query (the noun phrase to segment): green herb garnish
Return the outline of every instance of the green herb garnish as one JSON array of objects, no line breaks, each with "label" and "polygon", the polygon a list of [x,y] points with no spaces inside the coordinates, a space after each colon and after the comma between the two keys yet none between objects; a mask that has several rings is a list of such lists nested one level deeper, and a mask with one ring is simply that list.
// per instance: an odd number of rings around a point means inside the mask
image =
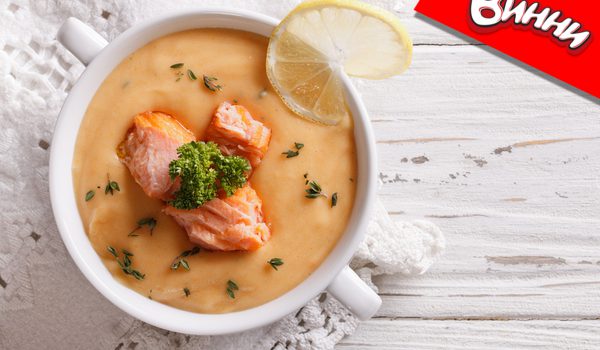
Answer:
[{"label": "green herb garnish", "polygon": [[289,150],[285,152],[282,152],[282,154],[286,154],[286,158],[290,158],[295,157],[299,155],[299,153],[300,152],[296,151]]},{"label": "green herb garnish", "polygon": [[[177,78],[175,81],[177,82],[180,81],[183,75],[183,74],[179,69],[183,67],[185,65],[182,63],[177,63],[170,66],[171,69],[176,69],[178,70],[176,74]],[[193,80],[195,80],[194,78]],[[189,70],[188,71],[189,73]]]},{"label": "green herb garnish", "polygon": [[272,258],[267,262],[273,269],[278,270],[278,267],[284,264],[283,260],[280,258]]},{"label": "green herb garnish", "polygon": [[95,196],[95,191],[93,190],[91,190],[86,193],[85,200],[86,202],[90,200]]},{"label": "green herb garnish", "polygon": [[305,197],[308,198],[312,199],[316,198],[320,196],[327,197],[322,191],[321,187],[317,182],[313,180],[314,181],[310,181],[309,180],[308,185],[310,187],[305,190],[306,194]]},{"label": "green herb garnish", "polygon": [[184,287],[183,290],[186,297],[187,297],[191,294],[190,290],[186,287]]},{"label": "green herb garnish", "polygon": [[331,201],[331,207],[335,207],[337,204],[338,196],[337,192],[336,192],[332,194]]},{"label": "green herb garnish", "polygon": [[203,77],[204,85],[210,90],[214,92],[223,90],[222,89],[222,86],[217,84],[216,81],[218,81],[218,78],[210,76],[204,75]]},{"label": "green herb garnish", "polygon": [[105,187],[105,195],[109,193],[112,195],[114,195],[114,191],[120,191],[120,188],[117,182],[111,180],[109,174],[107,174],[107,184]]},{"label": "green herb garnish", "polygon": [[174,261],[171,266],[172,271],[173,270],[177,270],[181,265],[185,270],[189,271],[190,267],[188,263],[185,259],[186,257],[198,254],[200,251],[200,247],[195,246],[191,250],[187,250],[183,252],[178,256],[174,259]]},{"label": "green herb garnish", "polygon": [[246,174],[251,169],[249,162],[244,157],[223,155],[215,143],[209,142],[208,143],[192,141],[177,148],[178,159],[171,161],[169,168],[169,173],[172,180],[177,177],[181,177],[181,187],[175,194],[175,199],[169,203],[177,209],[193,209],[216,197],[219,187],[230,197],[237,189],[242,187],[247,181]]},{"label": "green herb garnish", "polygon": [[294,146],[297,149],[294,151],[292,150],[288,150],[281,153],[286,155],[286,158],[290,158],[295,157],[299,155],[299,150],[303,148],[305,144],[296,142],[295,141]]},{"label": "green herb garnish", "polygon": [[237,284],[232,280],[228,280],[227,283],[227,287],[226,291],[230,298],[235,299],[235,292],[233,291],[239,290],[239,288]]},{"label": "green herb garnish", "polygon": [[188,69],[187,72],[188,77],[193,81],[197,80],[197,78],[195,74],[194,74],[192,70]]},{"label": "green herb garnish", "polygon": [[107,246],[107,250],[114,256],[118,264],[124,273],[132,276],[138,280],[143,280],[146,274],[143,274],[138,271],[133,269],[131,265],[132,265],[131,257],[135,256],[130,252],[124,249],[122,249],[123,256],[123,260],[121,261],[118,256],[119,256],[115,248],[111,246]]},{"label": "green herb garnish", "polygon": [[133,237],[137,236],[139,235],[134,233],[144,226],[148,226],[151,236],[153,233],[153,231],[156,226],[157,222],[157,220],[151,217],[147,217],[149,218],[143,218],[137,221],[137,227],[128,234],[128,236]]},{"label": "green herb garnish", "polygon": [[111,255],[112,254],[114,257],[118,257],[118,253],[116,252],[115,248],[111,247],[113,246],[108,246],[107,249]]}]

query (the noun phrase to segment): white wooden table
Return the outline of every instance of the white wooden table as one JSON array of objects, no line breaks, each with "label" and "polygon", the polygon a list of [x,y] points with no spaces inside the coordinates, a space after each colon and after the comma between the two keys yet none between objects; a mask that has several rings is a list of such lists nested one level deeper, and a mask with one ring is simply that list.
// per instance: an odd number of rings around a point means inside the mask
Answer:
[{"label": "white wooden table", "polygon": [[408,72],[390,82],[360,82],[359,86],[373,120],[380,156],[381,195],[387,207],[398,220],[426,218],[438,224],[447,236],[447,251],[431,270],[419,277],[385,276],[376,279],[384,304],[375,318],[360,325],[356,333],[338,345],[339,349],[386,349],[557,348],[600,349],[600,107],[597,99],[582,96],[495,53],[485,46],[449,34],[414,16],[412,9],[417,1],[405,1],[400,5],[381,0],[379,5],[398,10],[414,41],[413,63]]}]

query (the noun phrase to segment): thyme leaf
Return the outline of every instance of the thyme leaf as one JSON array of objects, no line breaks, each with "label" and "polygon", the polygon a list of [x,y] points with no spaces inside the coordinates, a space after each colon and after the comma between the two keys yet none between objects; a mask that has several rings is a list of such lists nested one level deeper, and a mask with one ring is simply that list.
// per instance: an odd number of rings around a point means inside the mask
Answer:
[{"label": "thyme leaf", "polygon": [[122,248],[123,258],[122,262],[119,258],[119,255],[116,249],[111,246],[106,246],[109,253],[115,257],[116,261],[121,269],[126,275],[130,275],[139,280],[143,280],[146,275],[132,268],[132,263],[131,259],[134,255],[130,252]]},{"label": "thyme leaf", "polygon": [[280,258],[273,258],[266,262],[273,268],[273,269],[278,270],[278,267],[284,264],[283,260]]},{"label": "thyme leaf", "polygon": [[107,249],[111,255],[112,255],[117,258],[118,254],[115,249],[114,247],[110,246],[108,246]]},{"label": "thyme leaf", "polygon": [[228,280],[227,282],[227,286],[226,291],[230,298],[235,299],[235,291],[240,289],[239,288],[238,285],[232,280]]},{"label": "thyme leaf", "polygon": [[210,76],[204,75],[203,78],[204,83],[205,87],[214,92],[223,90],[222,89],[222,86],[217,84],[218,78]]},{"label": "thyme leaf", "polygon": [[86,193],[85,200],[86,202],[90,200],[95,196],[95,191],[93,190],[91,190]]},{"label": "thyme leaf", "polygon": [[176,63],[174,64],[173,64],[169,67],[172,69],[178,69],[183,67],[184,63]]},{"label": "thyme leaf", "polygon": [[299,153],[300,152],[296,151],[289,150],[285,152],[282,152],[282,154],[286,154],[286,158],[290,158],[295,157],[299,155]]},{"label": "thyme leaf", "polygon": [[299,155],[299,150],[303,148],[304,146],[304,144],[302,143],[294,142],[295,151],[292,150],[288,150],[281,153],[286,155],[286,158],[290,158],[295,157]]}]

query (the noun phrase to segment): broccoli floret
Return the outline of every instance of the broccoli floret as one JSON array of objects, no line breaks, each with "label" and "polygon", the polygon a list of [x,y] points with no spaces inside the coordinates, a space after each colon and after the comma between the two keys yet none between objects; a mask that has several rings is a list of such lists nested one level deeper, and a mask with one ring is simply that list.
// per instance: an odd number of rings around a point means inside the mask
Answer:
[{"label": "broccoli floret", "polygon": [[175,199],[169,203],[177,209],[194,209],[216,197],[218,190],[222,189],[226,195],[230,196],[247,182],[247,174],[250,169],[249,161],[244,158],[237,156],[226,156],[222,154],[216,144],[211,142],[199,142],[193,141],[177,148],[178,158],[170,162],[169,173],[172,180],[179,177],[181,181],[181,186],[175,194]]}]

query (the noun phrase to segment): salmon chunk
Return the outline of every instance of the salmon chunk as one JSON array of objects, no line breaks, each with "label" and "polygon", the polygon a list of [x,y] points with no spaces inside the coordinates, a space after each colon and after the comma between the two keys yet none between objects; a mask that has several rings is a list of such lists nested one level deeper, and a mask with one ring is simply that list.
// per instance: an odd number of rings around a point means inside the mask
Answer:
[{"label": "salmon chunk", "polygon": [[205,136],[206,141],[212,141],[218,144],[223,154],[228,155],[236,155],[244,157],[248,159],[252,167],[256,168],[261,161],[267,151],[271,136],[271,130],[262,123],[254,119],[248,110],[244,107],[240,105],[233,105],[228,102],[223,102],[218,107],[206,131]]},{"label": "salmon chunk", "polygon": [[230,251],[241,250],[255,250],[263,246],[270,237],[270,231],[263,218],[262,209],[262,202],[255,190],[248,184],[239,189],[231,196],[222,199],[216,198],[195,209],[189,210],[177,209],[168,205],[163,211],[173,217],[179,225],[183,226],[187,232],[191,242],[210,250]]},{"label": "salmon chunk", "polygon": [[178,187],[177,181],[172,181],[169,175],[169,163],[174,159],[178,159],[177,148],[182,145],[195,140],[195,136],[170,115],[160,112],[152,112],[148,111],[137,115],[134,119],[134,124],[128,132],[124,141],[119,145],[118,154],[121,160],[129,169],[135,180],[149,197],[164,200],[170,200]]}]

